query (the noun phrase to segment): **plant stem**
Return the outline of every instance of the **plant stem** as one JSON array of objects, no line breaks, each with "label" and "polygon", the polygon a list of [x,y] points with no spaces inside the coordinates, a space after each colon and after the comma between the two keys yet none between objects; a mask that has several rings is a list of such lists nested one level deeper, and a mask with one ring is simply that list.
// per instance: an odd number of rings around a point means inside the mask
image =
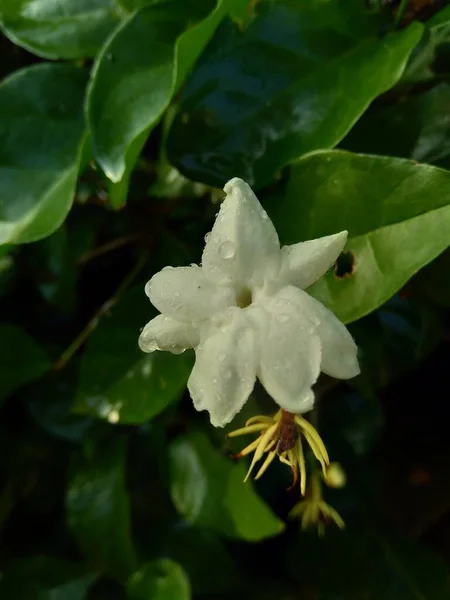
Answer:
[{"label": "plant stem", "polygon": [[63,369],[73,356],[87,340],[99,323],[102,316],[108,312],[121,296],[129,287],[145,264],[149,255],[145,252],[139,259],[136,264],[123,280],[115,292],[106,302],[102,304],[93,317],[54,364],[53,368],[55,371]]}]

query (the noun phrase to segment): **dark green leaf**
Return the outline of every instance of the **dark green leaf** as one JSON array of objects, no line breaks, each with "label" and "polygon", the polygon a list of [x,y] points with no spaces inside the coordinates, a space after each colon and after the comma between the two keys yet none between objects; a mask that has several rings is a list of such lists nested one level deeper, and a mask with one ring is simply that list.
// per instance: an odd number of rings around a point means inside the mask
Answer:
[{"label": "dark green leaf", "polygon": [[441,45],[450,41],[450,19],[449,21],[426,29],[422,40],[413,53],[402,77],[403,82],[421,82],[435,78],[435,70],[439,70],[439,64],[436,62],[439,55]]},{"label": "dark green leaf", "polygon": [[171,471],[171,492],[173,501],[178,511],[189,522],[198,526],[206,527],[228,537],[256,541],[276,535],[284,529],[284,525],[254,491],[250,483],[242,483],[245,476],[245,466],[241,463],[235,464],[219,454],[203,434],[196,432],[177,439],[170,448]]},{"label": "dark green leaf", "polygon": [[17,72],[0,84],[0,136],[2,143],[0,154],[0,243],[22,243],[34,241],[50,235],[63,221],[71,206],[77,177],[81,144],[85,129],[82,108],[87,71],[69,66],[43,63]]},{"label": "dark green leaf", "polygon": [[114,422],[127,423],[142,423],[155,416],[180,397],[187,381],[191,365],[190,353],[176,356],[166,352],[143,353],[138,346],[138,339],[141,328],[156,314],[141,286],[125,295],[111,312],[111,316],[106,316],[92,335],[82,359],[80,379],[74,411]]},{"label": "dark green leaf", "polygon": [[135,556],[130,534],[129,500],[125,484],[125,461],[126,441],[123,437],[106,440],[90,441],[76,454],[70,473],[66,501],[68,520],[68,525],[84,555],[96,569],[115,579],[124,580],[135,570]]},{"label": "dark green leaf", "polygon": [[217,32],[196,68],[183,96],[179,112],[172,127],[168,143],[169,158],[177,168],[192,179],[221,187],[230,177],[239,176],[257,187],[273,179],[280,168],[307,152],[336,145],[348,131],[374,98],[392,86],[399,78],[409,55],[421,36],[422,26],[416,23],[402,32],[390,34],[382,39],[376,37],[378,20],[373,23],[367,16],[362,2],[301,3],[295,0],[260,3],[260,13],[243,32],[227,21]]},{"label": "dark green leaf", "polygon": [[272,211],[282,243],[291,243],[323,236],[343,230],[349,230],[349,240],[346,247],[347,259],[352,262],[352,269],[346,276],[338,277],[335,272],[330,272],[310,288],[310,293],[330,307],[343,322],[355,321],[380,306],[405,284],[411,276],[445,250],[450,240],[450,172],[406,160],[386,157],[367,156],[338,151],[325,151],[312,154],[297,162],[292,168],[284,197]]},{"label": "dark green leaf", "polygon": [[27,248],[27,258],[41,296],[49,303],[57,306],[62,312],[67,313],[73,312],[76,300],[76,293],[75,286],[78,274],[72,260],[68,231],[63,224],[57,231],[47,238]]},{"label": "dark green leaf", "polygon": [[1,384],[0,391],[0,401],[12,393],[23,385],[38,378],[51,368],[51,362],[46,354],[24,330],[11,324],[4,323],[0,325],[0,380]]},{"label": "dark green leaf", "polygon": [[437,313],[430,306],[415,304],[396,296],[377,311],[353,324],[350,329],[358,346],[362,374],[351,383],[357,387],[367,383],[373,388],[385,387],[396,377],[404,372],[412,369],[419,363],[424,360],[437,345],[442,337],[442,322]]},{"label": "dark green leaf", "polygon": [[[121,188],[113,194],[116,207],[125,202],[127,181],[149,132],[159,119],[223,16],[222,1],[210,15],[206,16],[214,6],[214,1],[202,2],[193,0],[187,5],[175,1],[155,4],[145,7],[126,20],[102,51],[97,61],[87,99],[87,111],[95,156],[108,177],[114,182],[120,182]],[[187,24],[205,18],[205,20],[185,31]]]},{"label": "dark green leaf", "polygon": [[42,57],[53,59],[59,58],[70,59],[95,56],[107,36],[120,20],[120,12],[119,5],[113,0],[60,0],[56,3],[52,0],[0,0],[0,26],[3,31],[13,42]]},{"label": "dark green leaf", "polygon": [[47,432],[56,437],[73,442],[78,442],[85,438],[87,432],[91,429],[94,422],[91,418],[72,414],[72,410],[78,377],[78,369],[71,363],[62,370],[51,373],[45,378],[28,389],[26,395],[28,408],[33,417]]},{"label": "dark green leaf", "polygon": [[[193,527],[180,527],[178,522],[163,545],[163,552],[182,565],[189,576],[193,593],[205,596],[222,593],[228,593],[239,589],[241,583],[235,558],[223,540],[211,530]],[[207,570],[204,565],[208,564]]]},{"label": "dark green leaf", "polygon": [[41,556],[14,561],[3,573],[0,582],[0,597],[4,600],[84,600],[89,587],[95,579],[95,575],[89,573],[85,567],[57,558]]},{"label": "dark green leaf", "polygon": [[414,280],[412,284],[413,290],[431,299],[435,302],[446,307],[450,307],[450,279],[444,275],[450,272],[450,249],[446,251],[420,272]]},{"label": "dark green leaf", "polygon": [[343,141],[342,146],[351,151],[393,156],[399,156],[437,165],[446,168],[450,167],[450,122],[448,116],[448,107],[450,103],[450,85],[443,83],[419,95],[413,95],[404,97],[400,94],[393,105],[374,107],[365,114]]},{"label": "dark green leaf", "polygon": [[130,600],[189,600],[191,597],[189,580],[186,574],[180,565],[173,561],[168,559],[159,559],[144,565],[129,578],[127,585],[127,598]]}]

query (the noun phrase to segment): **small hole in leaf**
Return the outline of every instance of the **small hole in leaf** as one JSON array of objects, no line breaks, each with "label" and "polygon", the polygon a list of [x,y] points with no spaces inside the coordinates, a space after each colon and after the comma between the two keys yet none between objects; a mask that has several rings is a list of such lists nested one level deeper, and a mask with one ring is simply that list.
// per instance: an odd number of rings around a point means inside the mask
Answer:
[{"label": "small hole in leaf", "polygon": [[355,258],[352,252],[348,251],[345,251],[340,254],[334,266],[334,274],[337,279],[343,279],[351,277],[355,272]]}]

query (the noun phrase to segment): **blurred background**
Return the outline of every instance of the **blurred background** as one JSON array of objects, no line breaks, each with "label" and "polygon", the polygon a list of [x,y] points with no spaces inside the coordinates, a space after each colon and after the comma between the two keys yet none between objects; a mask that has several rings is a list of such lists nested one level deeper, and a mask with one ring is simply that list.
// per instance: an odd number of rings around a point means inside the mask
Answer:
[{"label": "blurred background", "polygon": [[[448,373],[450,332],[449,226],[450,170],[450,11],[446,0],[374,1],[220,1],[0,0],[0,485],[0,600],[164,600],[257,598],[261,600],[445,600],[450,598],[450,478]],[[347,323],[359,347],[362,374],[347,383],[322,376],[317,385],[317,424],[333,459],[341,463],[349,479],[344,489],[324,491],[347,525],[343,532],[330,523],[321,537],[315,528],[305,530],[287,515],[299,499],[297,490],[288,493],[289,468],[275,462],[259,482],[242,483],[248,463],[229,458],[252,440],[225,436],[255,414],[272,414],[277,409],[260,385],[229,428],[214,430],[205,413],[196,413],[185,387],[194,359],[193,352],[143,354],[136,345],[140,330],[156,313],[143,292],[145,283],[161,267],[197,263],[221,199],[223,183],[237,175],[252,184],[286,244],[348,228],[351,235],[365,236],[383,226],[437,213],[423,228],[412,228],[407,238],[397,229],[398,251],[388,246],[380,264],[391,265],[380,280],[370,280],[344,253],[334,268],[331,304]],[[383,186],[396,190],[400,211],[391,222],[370,221],[371,203],[388,194]],[[298,157],[321,149],[330,150],[330,182],[312,161],[290,166]],[[410,179],[411,159],[425,165],[416,179]],[[360,163],[348,152],[376,156]],[[402,188],[389,169],[402,173]],[[352,280],[367,294],[351,290]],[[331,204],[320,208],[322,194]]]}]

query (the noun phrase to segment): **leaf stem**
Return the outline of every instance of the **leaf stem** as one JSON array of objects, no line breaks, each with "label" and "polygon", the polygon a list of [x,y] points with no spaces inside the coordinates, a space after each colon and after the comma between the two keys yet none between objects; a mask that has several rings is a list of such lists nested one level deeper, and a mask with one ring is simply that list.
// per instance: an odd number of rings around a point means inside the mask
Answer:
[{"label": "leaf stem", "polygon": [[73,356],[87,340],[93,331],[95,330],[101,319],[112,307],[117,302],[120,297],[129,287],[144,266],[149,255],[145,252],[139,259],[136,264],[123,280],[113,295],[104,303],[100,307],[92,318],[85,327],[56,361],[53,368],[56,371],[60,370],[65,367]]}]

